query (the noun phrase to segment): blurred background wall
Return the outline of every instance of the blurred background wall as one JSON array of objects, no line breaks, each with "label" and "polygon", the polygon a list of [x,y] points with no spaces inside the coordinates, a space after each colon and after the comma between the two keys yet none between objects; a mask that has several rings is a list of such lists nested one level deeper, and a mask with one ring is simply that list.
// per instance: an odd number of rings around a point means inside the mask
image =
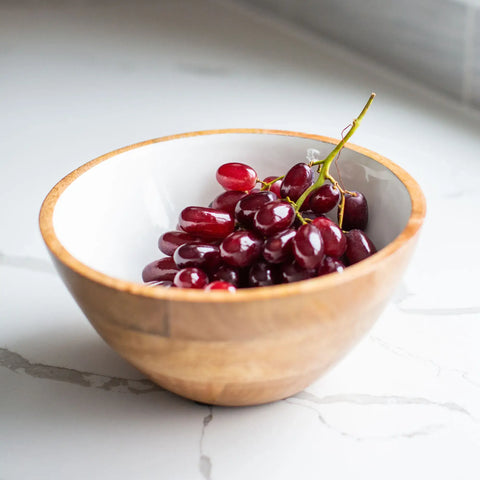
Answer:
[{"label": "blurred background wall", "polygon": [[480,0],[234,0],[240,3],[256,8],[285,21],[331,39],[359,53],[369,56],[383,65],[445,93],[463,103],[480,109]]}]

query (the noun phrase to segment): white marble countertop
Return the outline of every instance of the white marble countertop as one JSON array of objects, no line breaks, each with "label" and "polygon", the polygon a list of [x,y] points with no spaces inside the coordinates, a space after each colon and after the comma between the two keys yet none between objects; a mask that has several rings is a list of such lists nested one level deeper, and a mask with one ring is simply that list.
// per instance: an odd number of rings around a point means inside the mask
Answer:
[{"label": "white marble countertop", "polygon": [[[0,479],[231,479],[407,479],[478,479],[480,475],[480,352],[479,243],[480,117],[341,49],[226,4],[203,1],[127,2],[99,1],[65,2],[20,0],[0,3]],[[378,96],[353,141],[384,154],[408,170],[423,186],[428,202],[428,216],[418,250],[399,290],[368,337],[338,366],[303,392],[278,403],[249,408],[208,408],[155,388],[100,340],[55,274],[38,231],[37,216],[42,199],[59,178],[86,161],[115,148],[153,137],[192,130],[233,127],[264,127],[312,132],[338,137],[373,90]]]}]

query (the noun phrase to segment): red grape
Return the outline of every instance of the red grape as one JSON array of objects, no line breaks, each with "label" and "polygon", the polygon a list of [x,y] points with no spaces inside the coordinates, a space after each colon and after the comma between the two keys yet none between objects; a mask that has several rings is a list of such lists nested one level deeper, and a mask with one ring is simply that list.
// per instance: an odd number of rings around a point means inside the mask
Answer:
[{"label": "red grape", "polygon": [[[278,180],[271,185],[270,184],[269,191],[273,192],[276,196],[280,198],[281,196],[280,192],[282,181],[283,180]],[[279,177],[277,176],[269,176],[262,180],[266,183],[269,183]]]},{"label": "red grape", "polygon": [[228,265],[222,265],[213,273],[212,278],[215,280],[220,281],[224,281],[233,285],[236,287],[240,287],[240,272],[239,268]]},{"label": "red grape", "polygon": [[318,268],[317,272],[319,276],[322,275],[329,274],[327,273],[341,272],[345,269],[345,265],[339,260],[335,258],[325,255],[323,259]]},{"label": "red grape", "polygon": [[296,201],[301,195],[313,182],[313,177],[311,167],[304,163],[298,163],[289,170],[282,182],[281,190],[281,197],[284,198],[289,197],[292,201]]},{"label": "red grape", "polygon": [[358,229],[354,229],[346,233],[347,242],[347,246],[346,250],[345,255],[350,265],[357,263],[362,260],[370,256],[376,252],[376,248],[372,242],[364,232]]},{"label": "red grape", "polygon": [[165,257],[150,263],[144,267],[142,274],[142,278],[144,282],[159,281],[172,281],[178,271],[178,268],[174,261],[172,257]]},{"label": "red grape", "polygon": [[270,237],[265,241],[263,249],[263,257],[267,262],[276,264],[285,262],[293,257],[292,248],[292,241],[296,234],[296,230],[292,229],[288,229]]},{"label": "red grape", "polygon": [[339,258],[345,253],[346,245],[346,238],[344,234],[337,224],[331,220],[325,217],[317,217],[311,222],[320,230],[324,243],[324,254],[338,258]]},{"label": "red grape", "polygon": [[207,291],[218,290],[225,290],[232,293],[236,292],[236,287],[233,285],[227,282],[223,281],[213,281],[205,287],[206,292]]},{"label": "red grape", "polygon": [[158,246],[161,252],[167,255],[172,256],[176,249],[181,245],[198,241],[202,241],[199,238],[182,231],[168,231],[160,236],[158,242]]},{"label": "red grape", "polygon": [[246,226],[252,226],[255,214],[263,205],[276,199],[276,195],[272,192],[268,191],[261,191],[259,192],[251,193],[239,200],[235,208],[235,217],[238,222]]},{"label": "red grape", "polygon": [[198,235],[207,238],[215,238],[222,239],[234,230],[234,222],[233,217],[229,213],[216,210],[212,208],[192,206],[186,208],[181,212],[179,222],[180,226],[185,232]]},{"label": "red grape", "polygon": [[292,262],[281,264],[280,267],[282,281],[285,283],[290,283],[308,279],[313,277],[317,274],[315,269],[306,269],[299,265],[296,261],[292,261]]},{"label": "red grape", "polygon": [[280,200],[276,200],[265,204],[257,211],[254,217],[253,225],[255,229],[264,235],[269,236],[284,230],[290,227],[294,221],[296,215],[294,207],[286,201]]},{"label": "red grape", "polygon": [[257,180],[257,175],[254,169],[247,165],[240,163],[227,163],[219,167],[216,174],[216,179],[225,190],[245,191],[249,191],[254,188]]},{"label": "red grape", "polygon": [[176,287],[183,288],[188,288],[203,289],[208,283],[208,278],[205,272],[197,268],[189,267],[190,268],[185,268],[177,272],[174,278],[173,283]]},{"label": "red grape", "polygon": [[235,267],[245,267],[251,265],[256,258],[260,255],[263,241],[253,233],[248,231],[240,230],[229,234],[222,242],[220,246],[220,255],[224,262]]},{"label": "red grape", "polygon": [[366,198],[361,192],[351,192],[356,195],[345,194],[345,202],[342,227],[345,230],[359,229],[364,230],[368,222],[368,207]]},{"label": "red grape", "polygon": [[337,204],[340,198],[340,191],[336,188],[330,183],[326,183],[320,187],[312,192],[310,199],[309,206],[315,213],[319,214],[323,214],[328,212],[334,208]]},{"label": "red grape", "polygon": [[250,267],[248,279],[250,287],[257,287],[273,285],[278,282],[278,278],[277,267],[269,264],[265,261],[259,260]]},{"label": "red grape", "polygon": [[220,265],[220,255],[218,246],[204,243],[194,243],[190,244],[186,243],[178,247],[174,253],[173,258],[178,268],[196,267],[209,271],[216,268]]},{"label": "red grape", "polygon": [[215,209],[225,211],[234,216],[235,212],[235,207],[239,200],[245,196],[246,196],[246,193],[242,191],[235,191],[226,191],[218,195],[211,203],[211,207]]},{"label": "red grape", "polygon": [[292,242],[292,247],[295,258],[299,265],[304,268],[309,269],[317,267],[320,263],[323,257],[324,251],[324,246],[322,237],[319,229],[311,223],[300,226]]}]

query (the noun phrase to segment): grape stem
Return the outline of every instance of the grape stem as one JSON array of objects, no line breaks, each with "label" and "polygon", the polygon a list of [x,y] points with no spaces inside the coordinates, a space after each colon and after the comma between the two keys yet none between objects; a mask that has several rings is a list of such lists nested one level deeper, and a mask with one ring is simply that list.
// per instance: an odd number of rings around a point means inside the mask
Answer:
[{"label": "grape stem", "polygon": [[270,187],[276,182],[283,179],[285,176],[286,175],[282,175],[269,182],[265,182],[262,180],[258,180],[262,185],[261,190],[270,190]]},{"label": "grape stem", "polygon": [[[333,184],[341,193],[342,198],[339,208],[344,206],[345,200],[345,193],[352,193],[341,189],[337,181],[330,175],[329,170],[331,164],[335,158],[343,148],[347,142],[353,135],[359,126],[362,120],[375,97],[375,93],[372,93],[367,102],[360,113],[357,118],[353,120],[352,125],[348,132],[329,154],[325,159],[312,162],[311,165],[318,165],[318,171],[319,175],[317,179],[310,187],[305,190],[294,205],[297,212],[299,212],[300,208],[310,193],[324,184],[325,179],[334,180]],[[341,212],[341,220],[343,220],[343,208]]]}]

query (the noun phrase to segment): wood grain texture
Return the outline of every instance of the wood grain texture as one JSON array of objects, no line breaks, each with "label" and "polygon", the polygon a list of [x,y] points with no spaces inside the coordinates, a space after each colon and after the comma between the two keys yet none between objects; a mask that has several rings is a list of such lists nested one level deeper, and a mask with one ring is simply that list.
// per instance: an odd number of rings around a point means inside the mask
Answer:
[{"label": "wood grain texture", "polygon": [[[40,216],[41,231],[60,275],[80,307],[97,331],[112,348],[160,385],[182,396],[205,403],[221,405],[250,405],[268,402],[287,397],[303,389],[344,356],[375,322],[400,278],[412,254],[425,213],[424,197],[415,181],[400,168],[381,156],[360,147],[348,145],[354,150],[370,157],[393,171],[406,187],[412,200],[412,212],[405,229],[395,240],[372,257],[349,268],[341,275],[336,274],[287,285],[241,290],[234,295],[223,292],[207,295],[200,291],[176,289],[153,289],[146,286],[109,277],[82,264],[68,253],[55,236],[52,219],[56,201],[67,186],[89,168],[125,150],[121,149],[94,160],[69,175],[52,190],[43,204]],[[242,129],[195,133],[186,135],[203,135],[229,133],[250,133],[298,136],[335,143],[333,139],[299,133]],[[150,141],[127,148],[136,148],[153,142],[169,140],[175,136]]]}]

